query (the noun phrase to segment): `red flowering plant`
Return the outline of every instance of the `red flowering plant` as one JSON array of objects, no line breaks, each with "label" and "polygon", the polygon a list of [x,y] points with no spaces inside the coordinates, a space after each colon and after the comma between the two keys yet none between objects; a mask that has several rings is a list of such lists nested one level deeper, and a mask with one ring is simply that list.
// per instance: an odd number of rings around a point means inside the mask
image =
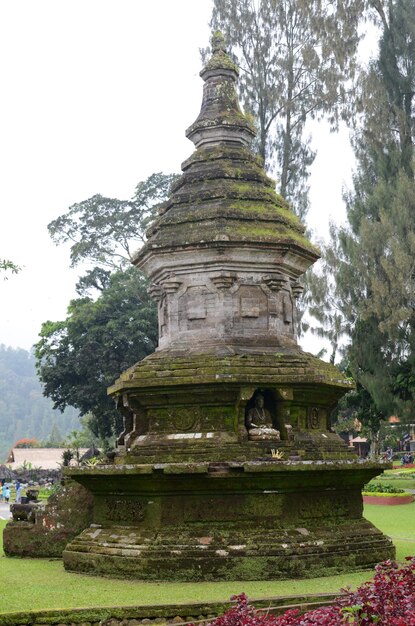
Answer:
[{"label": "red flowering plant", "polygon": [[33,438],[22,438],[15,442],[14,448],[35,448],[39,446],[39,443],[37,439]]},{"label": "red flowering plant", "polygon": [[373,624],[381,626],[415,626],[415,557],[407,557],[407,564],[403,566],[391,561],[387,561],[376,566],[374,578],[365,583],[354,592],[348,591],[332,605],[318,608],[302,614],[298,609],[291,609],[278,616],[256,610],[249,602],[245,594],[233,596],[232,600],[236,601],[235,605],[224,614],[210,622],[209,626],[338,626],[346,625],[365,626]]},{"label": "red flowering plant", "polygon": [[391,560],[378,564],[375,569],[375,575],[373,579],[365,583],[354,592],[349,592],[346,597],[338,602],[343,608],[343,614],[349,618],[349,623],[365,626],[372,624],[378,624],[392,626],[415,626],[415,557],[406,557],[407,565],[401,566]]},{"label": "red flowering plant", "polygon": [[313,625],[326,626],[333,626],[346,623],[343,619],[340,607],[336,606],[322,607],[301,615],[299,609],[292,609],[279,616],[264,612],[257,611],[253,606],[249,604],[247,596],[243,594],[230,598],[236,601],[236,605],[210,623],[209,626],[309,626]]}]

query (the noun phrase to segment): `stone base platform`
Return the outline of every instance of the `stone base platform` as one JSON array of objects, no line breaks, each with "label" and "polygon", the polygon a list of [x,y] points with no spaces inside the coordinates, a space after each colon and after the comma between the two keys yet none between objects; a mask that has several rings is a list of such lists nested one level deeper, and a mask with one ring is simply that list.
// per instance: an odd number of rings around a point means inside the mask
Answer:
[{"label": "stone base platform", "polygon": [[86,470],[71,469],[70,474],[94,493],[95,507],[94,524],[84,531],[67,546],[63,554],[65,568],[75,571],[151,580],[201,581],[206,580],[253,580],[320,576],[370,567],[383,560],[395,557],[393,543],[362,516],[361,487],[384,468],[378,464],[345,461],[331,462],[262,462],[258,461],[209,467],[209,464],[163,464],[152,466],[104,466]]}]

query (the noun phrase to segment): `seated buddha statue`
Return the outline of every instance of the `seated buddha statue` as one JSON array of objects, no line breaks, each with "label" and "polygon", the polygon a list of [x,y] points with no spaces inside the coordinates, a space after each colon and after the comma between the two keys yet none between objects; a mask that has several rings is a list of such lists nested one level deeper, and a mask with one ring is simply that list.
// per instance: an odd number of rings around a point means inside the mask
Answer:
[{"label": "seated buddha statue", "polygon": [[257,394],[255,397],[255,406],[248,410],[246,417],[246,424],[248,431],[250,440],[280,440],[280,432],[274,428],[269,410],[265,408],[264,402],[264,398],[262,394]]}]

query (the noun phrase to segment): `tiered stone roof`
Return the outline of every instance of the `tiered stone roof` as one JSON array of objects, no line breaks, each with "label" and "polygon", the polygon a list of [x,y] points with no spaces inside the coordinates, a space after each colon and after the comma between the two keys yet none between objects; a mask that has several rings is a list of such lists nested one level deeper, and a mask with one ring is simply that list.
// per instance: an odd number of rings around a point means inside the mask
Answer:
[{"label": "tiered stone roof", "polygon": [[275,183],[264,171],[262,160],[253,154],[249,147],[255,135],[255,129],[240,108],[236,91],[238,74],[238,69],[227,53],[222,34],[216,33],[213,37],[212,56],[200,74],[205,82],[201,111],[196,121],[188,128],[186,135],[196,145],[196,152],[182,164],[183,174],[173,187],[171,197],[160,209],[160,215],[148,231],[149,240],[136,256],[135,263],[145,269],[147,256],[159,250],[211,246],[227,246],[244,245],[278,248],[283,254],[289,251],[302,258],[301,269],[292,268],[292,273],[298,275],[319,257],[318,249],[304,237],[304,228],[287,203],[275,190]]}]

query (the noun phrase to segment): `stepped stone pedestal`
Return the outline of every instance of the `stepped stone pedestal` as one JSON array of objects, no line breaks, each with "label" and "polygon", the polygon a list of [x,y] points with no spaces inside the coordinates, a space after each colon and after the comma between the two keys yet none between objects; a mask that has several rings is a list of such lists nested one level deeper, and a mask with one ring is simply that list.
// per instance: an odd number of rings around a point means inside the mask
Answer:
[{"label": "stepped stone pedestal", "polygon": [[304,229],[286,201],[277,194],[259,159],[249,149],[255,131],[240,109],[236,94],[238,70],[227,54],[222,35],[215,34],[212,41],[213,55],[200,74],[205,82],[201,114],[186,133],[196,146],[194,154],[182,165],[183,174],[148,232],[148,241],[137,254],[134,263],[150,277],[152,294],[158,303],[159,350],[123,373],[110,389],[125,420],[114,462],[95,467],[70,469],[69,474],[93,493],[95,503],[94,524],[71,542],[63,554],[66,569],[156,580],[240,580],[323,575],[372,565],[395,555],[391,541],[362,517],[361,487],[387,466],[361,461],[330,428],[330,411],[352,384],[333,366],[303,352],[296,342],[296,299],[301,293],[300,277],[318,257],[318,250],[304,237]]}]

